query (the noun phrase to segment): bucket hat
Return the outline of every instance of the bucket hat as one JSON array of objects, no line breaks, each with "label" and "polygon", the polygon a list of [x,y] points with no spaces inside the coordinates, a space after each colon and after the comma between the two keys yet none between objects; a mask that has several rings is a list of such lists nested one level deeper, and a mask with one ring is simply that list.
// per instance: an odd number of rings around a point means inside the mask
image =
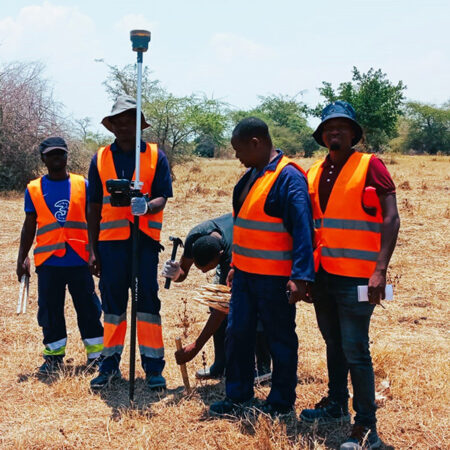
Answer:
[{"label": "bucket hat", "polygon": [[324,123],[332,119],[337,118],[345,118],[351,121],[355,130],[355,136],[352,142],[352,146],[356,145],[362,137],[363,131],[361,127],[356,120],[356,114],[354,109],[350,103],[343,101],[336,101],[326,106],[322,111],[321,116],[321,122],[315,131],[312,135],[318,144],[324,147],[326,146],[322,139],[322,135],[323,127]]},{"label": "bucket hat", "polygon": [[[111,110],[111,114],[103,118],[101,122],[108,130],[112,132],[111,118],[131,109],[136,109],[136,101],[133,97],[126,95],[120,95],[116,100]],[[148,128],[150,126],[147,122],[143,113],[141,111],[141,130]]]},{"label": "bucket hat", "polygon": [[42,154],[46,154],[54,150],[59,149],[65,151],[66,153],[68,152],[68,148],[66,143],[63,138],[59,137],[49,137],[40,143],[39,148],[40,153]]}]

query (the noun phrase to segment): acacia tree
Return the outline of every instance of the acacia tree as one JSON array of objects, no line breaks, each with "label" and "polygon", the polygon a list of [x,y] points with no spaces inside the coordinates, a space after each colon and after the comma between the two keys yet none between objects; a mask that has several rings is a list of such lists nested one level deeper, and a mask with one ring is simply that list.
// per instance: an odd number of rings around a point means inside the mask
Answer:
[{"label": "acacia tree", "polygon": [[[226,105],[221,101],[194,94],[187,96],[178,97],[170,93],[161,86],[158,80],[150,80],[150,73],[145,68],[142,79],[142,109],[150,126],[143,134],[143,138],[156,142],[165,151],[171,167],[188,154],[204,139],[209,138],[214,146],[221,146],[224,142],[224,135],[227,125],[227,117],[224,111]],[[108,78],[104,83],[108,94],[113,100],[122,93],[136,97],[136,78],[134,65],[128,65],[121,69],[116,66],[107,66],[111,69]]]},{"label": "acacia tree", "polygon": [[43,75],[44,65],[38,62],[14,62],[0,67],[0,190],[22,189],[28,181],[38,175],[41,166],[37,147],[42,140],[51,135],[67,136],[67,127],[61,115],[62,106],[54,99],[50,85]]},{"label": "acacia tree", "polygon": [[409,124],[406,140],[406,147],[421,152],[436,154],[439,150],[445,154],[450,154],[450,102],[439,107],[435,105],[425,104],[417,102],[408,102],[406,109],[406,113]]},{"label": "acacia tree", "polygon": [[[402,112],[402,104],[406,87],[401,80],[396,84],[391,83],[380,69],[376,70],[372,68],[366,73],[361,72],[353,66],[352,81],[341,83],[335,91],[330,83],[324,81],[319,89],[320,94],[325,98],[328,103],[338,100],[344,100],[350,103],[355,108],[358,121],[364,130],[365,136],[365,144],[368,150],[379,152],[383,150],[390,139],[396,136],[398,119]],[[320,104],[312,111],[318,117],[325,104]]]},{"label": "acacia tree", "polygon": [[259,117],[268,124],[274,144],[288,154],[294,154],[302,152],[308,157],[319,147],[311,136],[313,131],[307,124],[306,116],[309,111],[306,105],[294,96],[293,97],[282,95],[272,95],[270,96],[261,96],[259,105],[248,111],[235,111],[231,113],[232,121],[237,122],[245,117],[252,116]]}]

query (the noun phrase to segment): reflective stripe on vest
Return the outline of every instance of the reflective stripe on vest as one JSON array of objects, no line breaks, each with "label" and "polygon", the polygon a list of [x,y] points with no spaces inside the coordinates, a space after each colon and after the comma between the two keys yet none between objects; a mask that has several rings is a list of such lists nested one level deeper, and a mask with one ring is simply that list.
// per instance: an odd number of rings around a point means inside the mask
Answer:
[{"label": "reflective stripe on vest", "polygon": [[[102,201],[102,208],[99,239],[100,241],[109,240],[124,240],[129,238],[130,234],[130,223],[134,221],[130,207],[113,207],[110,203],[110,196],[107,191],[106,186],[106,181],[110,179],[118,179],[110,146],[99,148],[97,156],[97,169],[102,182],[104,195]],[[142,193],[147,194],[151,194],[152,186],[157,167],[158,157],[158,149],[156,144],[151,144],[147,143],[145,151],[140,153],[140,178],[143,183]],[[163,211],[155,214],[148,214],[140,217],[139,224],[140,230],[159,242],[163,218]],[[136,178],[133,174],[133,180]]]},{"label": "reflective stripe on vest", "polygon": [[282,155],[274,171],[266,171],[263,176],[257,179],[251,188],[234,222],[233,233],[232,260],[234,266],[245,272],[268,275],[290,276],[292,268],[292,237],[287,231],[281,218],[269,216],[263,211],[269,192],[285,165],[291,164],[304,174],[302,168],[285,156]]},{"label": "reflective stripe on vest", "polygon": [[[67,221],[64,224],[64,228],[68,229],[69,228],[87,230],[87,222]],[[53,230],[61,228],[61,224],[59,222],[55,222],[44,226],[42,228],[38,229],[36,234],[37,236]]]},{"label": "reflective stripe on vest", "polygon": [[66,247],[66,243],[70,245],[73,249],[84,261],[88,262],[88,252],[87,248],[88,242],[87,226],[85,213],[86,203],[86,187],[84,177],[74,174],[70,174],[70,197],[66,223],[60,224],[54,217],[45,201],[42,190],[41,178],[35,179],[28,184],[27,188],[36,211],[37,219],[36,246],[34,250],[35,262],[36,266],[40,265],[53,255],[60,257],[65,255]]},{"label": "reflective stripe on vest", "polygon": [[370,161],[371,155],[355,152],[349,158],[342,169],[333,187],[325,212],[321,211],[319,196],[319,183],[322,172],[323,161],[318,162],[312,166],[308,173],[309,192],[311,197],[315,230],[315,251],[314,251],[316,270],[321,266],[328,272],[336,275],[369,278],[375,269],[381,243],[381,227],[382,221],[381,210],[379,206],[375,216],[371,216],[364,211],[362,203],[366,177]]}]

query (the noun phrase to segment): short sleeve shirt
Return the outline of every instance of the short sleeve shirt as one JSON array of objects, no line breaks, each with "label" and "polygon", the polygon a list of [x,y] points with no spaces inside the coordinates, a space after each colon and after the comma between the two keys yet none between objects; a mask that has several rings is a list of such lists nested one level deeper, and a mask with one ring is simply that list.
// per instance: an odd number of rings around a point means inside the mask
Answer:
[{"label": "short sleeve shirt", "polygon": [[[52,180],[46,175],[41,178],[42,191],[46,203],[51,212],[59,223],[62,225],[66,222],[70,201],[70,177],[63,180]],[[42,265],[63,267],[80,266],[86,265],[86,262],[74,251],[70,245],[66,243],[66,252],[64,256],[60,257],[53,255],[44,262]],[[33,203],[28,190],[26,188],[24,200],[25,204],[24,209],[26,213],[36,213],[36,209]],[[89,187],[86,180],[86,189]]]},{"label": "short sleeve shirt", "polygon": [[220,233],[221,237],[220,246],[223,251],[223,255],[219,264],[221,273],[228,272],[231,261],[233,232],[233,221],[232,214],[230,213],[214,219],[208,220],[201,223],[192,229],[188,234],[186,238],[183,256],[188,259],[193,259],[193,251],[192,251],[194,243],[201,237],[209,235],[214,232]]},{"label": "short sleeve shirt", "polygon": [[[375,156],[372,156],[370,161],[366,178],[365,187],[374,187],[378,196],[384,196],[396,193],[396,188],[391,176],[383,162]],[[332,189],[341,170],[347,161],[348,159],[339,165],[332,162],[328,154],[323,164],[323,169],[319,183],[319,198],[322,211],[325,211]],[[348,156],[350,157],[353,152]]]},{"label": "short sleeve shirt", "polygon": [[[171,175],[168,161],[166,156],[162,150],[158,149],[158,161],[155,176],[153,180],[152,187],[151,198],[163,197],[168,198],[173,196]],[[135,152],[123,152],[115,141],[111,146],[113,160],[117,175],[120,178],[131,180],[135,169]],[[95,154],[92,159],[89,171],[89,186],[88,201],[92,203],[102,203],[103,195],[103,188],[97,166],[97,154]],[[146,151],[146,143],[141,141],[141,152]]]}]

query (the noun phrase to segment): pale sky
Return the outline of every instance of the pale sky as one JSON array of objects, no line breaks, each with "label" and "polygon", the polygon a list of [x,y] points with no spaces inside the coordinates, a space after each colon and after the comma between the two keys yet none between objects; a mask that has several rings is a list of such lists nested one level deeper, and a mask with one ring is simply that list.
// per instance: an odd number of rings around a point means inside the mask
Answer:
[{"label": "pale sky", "polygon": [[40,60],[46,64],[46,76],[54,87],[55,98],[66,105],[66,113],[75,118],[90,117],[96,125],[110,110],[111,104],[102,85],[107,75],[106,65],[93,61],[102,58],[109,64],[121,66],[136,61],[136,53],[132,52],[129,31],[136,28],[148,29],[153,34],[149,50],[144,56],[144,62],[167,89],[177,95],[187,95],[193,92],[202,93],[224,100],[237,108],[250,108],[258,103],[258,95],[279,94],[293,95],[303,90],[303,101],[313,107],[320,99],[317,90],[323,80],[332,82],[334,86],[351,78],[351,70],[354,65],[364,72],[371,67],[382,69],[391,81],[403,80],[408,87],[406,94],[409,99],[440,104],[450,99],[450,67],[449,48],[450,2],[429,0],[351,1],[238,0],[168,0],[164,1],[144,0],[113,1],[99,0],[0,0],[0,62]]}]

